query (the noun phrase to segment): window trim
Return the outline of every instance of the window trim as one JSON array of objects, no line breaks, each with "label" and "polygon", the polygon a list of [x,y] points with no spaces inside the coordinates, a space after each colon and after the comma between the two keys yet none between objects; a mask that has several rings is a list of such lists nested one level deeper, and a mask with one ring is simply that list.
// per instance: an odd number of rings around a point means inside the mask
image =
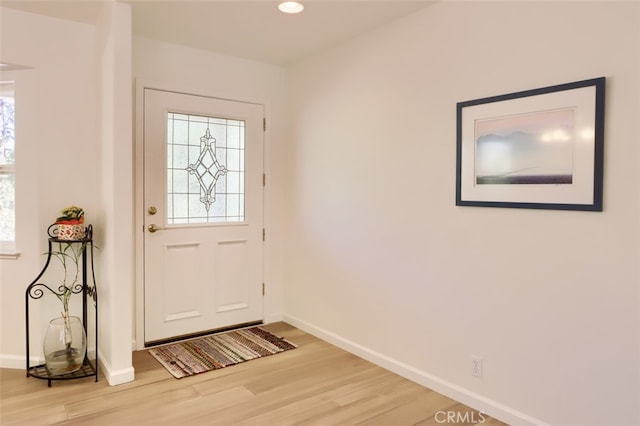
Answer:
[{"label": "window trim", "polygon": [[[20,253],[17,250],[16,224],[15,221],[16,216],[15,201],[16,194],[15,193],[15,183],[16,171],[15,162],[12,164],[0,164],[0,175],[9,176],[14,176],[14,231],[13,240],[0,241],[0,259],[17,259]],[[8,79],[6,80],[0,79],[0,95],[1,95],[13,98],[13,102],[15,106],[15,87],[16,83],[15,79]]]}]

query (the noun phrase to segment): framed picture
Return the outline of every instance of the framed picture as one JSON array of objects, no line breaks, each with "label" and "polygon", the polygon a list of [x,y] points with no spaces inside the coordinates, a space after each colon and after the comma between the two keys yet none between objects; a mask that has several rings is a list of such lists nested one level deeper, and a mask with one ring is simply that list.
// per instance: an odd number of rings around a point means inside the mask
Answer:
[{"label": "framed picture", "polygon": [[605,86],[605,77],[457,103],[457,133],[456,206],[471,206],[572,210],[602,211]]}]

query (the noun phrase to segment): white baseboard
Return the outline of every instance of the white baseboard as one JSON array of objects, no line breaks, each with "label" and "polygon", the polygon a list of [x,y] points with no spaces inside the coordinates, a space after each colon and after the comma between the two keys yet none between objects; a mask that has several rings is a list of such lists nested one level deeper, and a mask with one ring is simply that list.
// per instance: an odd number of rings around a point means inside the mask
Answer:
[{"label": "white baseboard", "polygon": [[110,386],[114,386],[134,381],[135,377],[135,370],[133,366],[126,368],[117,370],[112,368],[104,359],[104,358],[101,354],[98,358],[99,362],[99,366],[100,372],[104,375],[108,382]]},{"label": "white baseboard", "polygon": [[[0,368],[13,369],[26,369],[25,356],[18,356],[12,355],[0,354]],[[44,363],[44,359],[37,358],[35,357],[31,357],[31,365],[38,365]]]},{"label": "white baseboard", "polygon": [[[114,370],[104,361],[104,357],[99,356],[99,370],[105,377],[110,385],[113,386],[130,382],[134,380],[135,376],[133,367],[118,370]],[[17,356],[0,354],[0,368],[15,369],[26,369],[25,356]],[[42,364],[45,362],[43,358],[31,357],[31,361],[30,365],[34,366]],[[89,357],[93,359],[95,355],[95,349],[89,349]]]},{"label": "white baseboard", "polygon": [[272,313],[266,316],[263,320],[264,323],[267,324],[283,321],[284,321],[284,316],[282,312],[278,312],[276,313]]},{"label": "white baseboard", "polygon": [[548,425],[544,422],[527,415],[519,411],[482,396],[474,392],[426,372],[418,369],[370,349],[295,317],[285,314],[282,320],[302,330],[338,347],[421,385],[435,391],[495,418],[509,424],[539,426]]},{"label": "white baseboard", "polygon": [[[26,357],[23,355],[12,355],[0,354],[0,368],[15,369],[26,369]],[[30,366],[34,366],[44,364],[45,360],[43,356],[30,356]],[[95,359],[95,348],[89,348],[88,351],[89,359]]]}]

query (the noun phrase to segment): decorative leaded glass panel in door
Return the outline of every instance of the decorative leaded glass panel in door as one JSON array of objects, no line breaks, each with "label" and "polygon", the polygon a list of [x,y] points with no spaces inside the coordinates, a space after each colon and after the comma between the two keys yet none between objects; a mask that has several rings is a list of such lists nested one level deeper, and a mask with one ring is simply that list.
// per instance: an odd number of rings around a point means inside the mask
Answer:
[{"label": "decorative leaded glass panel in door", "polygon": [[167,180],[167,225],[227,222],[243,222],[245,213],[244,163],[245,145],[245,122],[226,118],[192,115],[169,112],[167,119]]}]

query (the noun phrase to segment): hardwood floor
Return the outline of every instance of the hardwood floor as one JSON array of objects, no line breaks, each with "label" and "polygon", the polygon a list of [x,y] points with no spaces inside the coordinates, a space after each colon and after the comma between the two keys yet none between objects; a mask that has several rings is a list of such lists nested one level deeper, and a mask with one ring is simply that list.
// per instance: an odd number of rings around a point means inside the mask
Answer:
[{"label": "hardwood floor", "polygon": [[55,381],[49,389],[46,381],[25,377],[24,370],[0,369],[0,425],[106,425],[110,426],[147,425],[345,425],[435,425],[442,424],[498,426],[504,424],[448,398],[385,370],[284,323],[265,325],[269,330],[296,343],[297,349],[218,370],[178,380],[174,378],[145,351],[133,353],[136,381],[111,388],[102,376],[97,384],[91,378],[69,381]]}]

